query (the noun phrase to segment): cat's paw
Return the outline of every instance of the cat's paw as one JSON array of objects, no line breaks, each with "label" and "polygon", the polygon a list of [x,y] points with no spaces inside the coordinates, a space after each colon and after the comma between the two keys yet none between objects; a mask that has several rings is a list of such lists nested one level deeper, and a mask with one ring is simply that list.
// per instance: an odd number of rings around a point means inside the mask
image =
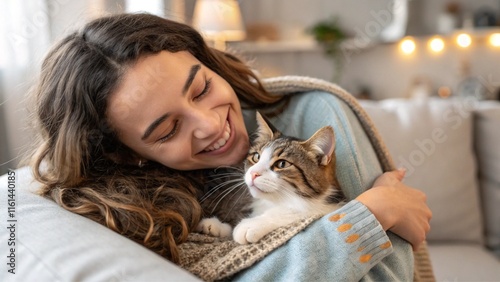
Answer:
[{"label": "cat's paw", "polygon": [[270,231],[265,228],[261,223],[257,221],[253,221],[250,219],[244,219],[234,228],[233,233],[233,240],[240,244],[244,244],[255,243],[259,241],[263,237],[269,233]]},{"label": "cat's paw", "polygon": [[200,233],[209,235],[217,237],[227,237],[231,236],[232,228],[229,224],[225,223],[222,223],[217,217],[214,217],[210,218],[206,218],[201,220],[195,230]]}]

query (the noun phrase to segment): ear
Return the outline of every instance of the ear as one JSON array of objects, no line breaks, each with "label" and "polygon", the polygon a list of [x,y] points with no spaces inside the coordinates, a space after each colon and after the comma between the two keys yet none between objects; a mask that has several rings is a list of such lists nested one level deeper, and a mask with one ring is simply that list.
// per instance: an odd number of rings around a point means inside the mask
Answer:
[{"label": "ear", "polygon": [[258,142],[271,140],[273,138],[274,134],[273,130],[268,123],[264,117],[258,112],[256,112],[256,118],[258,126],[256,134],[257,134],[256,140],[254,141]]},{"label": "ear", "polygon": [[333,155],[335,147],[335,138],[333,128],[329,126],[325,126],[318,130],[314,135],[304,142],[306,144],[319,156],[319,161],[320,165],[326,166],[327,164],[331,162]]}]

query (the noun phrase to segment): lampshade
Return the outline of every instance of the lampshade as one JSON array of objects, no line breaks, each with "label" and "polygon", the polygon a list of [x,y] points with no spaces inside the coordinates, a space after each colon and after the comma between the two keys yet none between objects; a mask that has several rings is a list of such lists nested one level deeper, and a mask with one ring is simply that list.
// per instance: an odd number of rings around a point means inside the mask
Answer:
[{"label": "lampshade", "polygon": [[246,35],[238,3],[234,0],[197,0],[195,7],[193,18],[193,26],[197,29],[208,39],[213,40],[232,41],[243,40]]}]

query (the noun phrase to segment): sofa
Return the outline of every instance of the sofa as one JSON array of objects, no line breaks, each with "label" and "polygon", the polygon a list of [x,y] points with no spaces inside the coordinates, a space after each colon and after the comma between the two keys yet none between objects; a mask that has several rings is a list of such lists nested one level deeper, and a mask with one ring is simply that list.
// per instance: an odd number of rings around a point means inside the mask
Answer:
[{"label": "sofa", "polygon": [[[428,201],[433,212],[432,229],[428,237],[428,247],[435,276],[438,281],[500,281],[500,261],[495,255],[500,253],[500,210],[500,151],[496,149],[500,143],[500,105],[496,102],[480,102],[469,100],[406,100],[394,99],[379,102],[367,101],[361,103],[377,126],[396,163],[407,169],[406,183],[423,190],[428,194]],[[33,182],[29,168],[23,167],[0,177],[0,251],[2,255],[0,271],[0,281],[199,281],[199,279],[139,245],[90,220],[66,211],[50,201],[32,193],[40,184]],[[70,225],[77,228],[64,228]]]},{"label": "sofa", "polygon": [[430,231],[427,238],[430,257],[436,281],[500,281],[500,101],[478,101],[472,97],[461,99],[442,99],[438,98],[418,99],[391,99],[379,101],[361,101],[361,104],[376,125],[397,166],[406,168],[407,172],[405,183],[426,192],[429,206],[433,212]]}]

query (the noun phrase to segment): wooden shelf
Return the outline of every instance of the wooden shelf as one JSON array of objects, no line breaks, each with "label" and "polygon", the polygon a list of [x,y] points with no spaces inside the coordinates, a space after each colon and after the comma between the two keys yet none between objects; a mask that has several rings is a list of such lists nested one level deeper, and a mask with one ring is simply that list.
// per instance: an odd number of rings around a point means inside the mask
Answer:
[{"label": "wooden shelf", "polygon": [[271,53],[275,52],[279,53],[288,52],[314,52],[321,51],[321,47],[314,41],[310,40],[300,40],[295,41],[258,41],[252,42],[248,41],[238,42],[234,42],[228,43],[228,48],[239,50],[244,52],[261,53]]},{"label": "wooden shelf", "polygon": [[[258,53],[278,53],[301,52],[323,52],[322,47],[318,43],[313,40],[298,40],[294,41],[258,41],[252,42],[248,41],[238,42],[230,42],[227,44],[227,48],[243,52]],[[348,39],[341,43],[341,49],[346,50],[352,50],[361,51],[377,44],[372,42],[366,43],[361,40],[362,39],[352,38],[353,39]]]}]

